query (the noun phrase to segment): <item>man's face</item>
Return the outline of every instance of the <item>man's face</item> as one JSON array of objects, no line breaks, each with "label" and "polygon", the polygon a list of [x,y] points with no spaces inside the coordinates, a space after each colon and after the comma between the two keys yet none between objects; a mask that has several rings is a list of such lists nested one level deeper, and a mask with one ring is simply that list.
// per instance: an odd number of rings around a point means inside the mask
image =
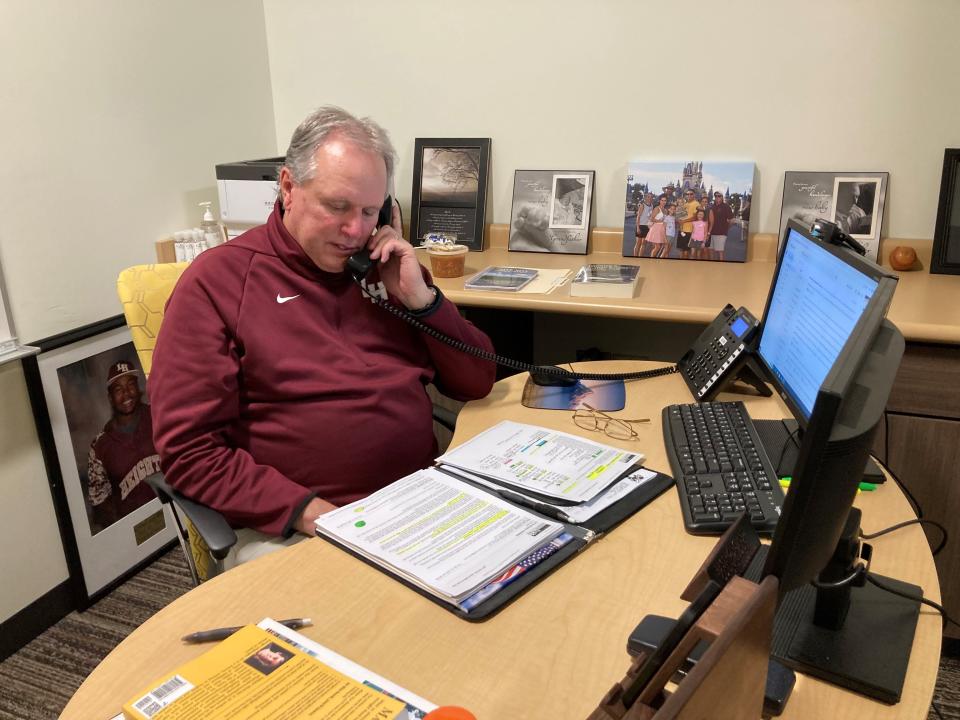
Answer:
[{"label": "man's face", "polygon": [[686,191],[684,194],[685,202],[690,202],[695,200],[695,195],[693,191]]},{"label": "man's face", "polygon": [[260,650],[256,653],[257,658],[265,665],[269,667],[275,667],[284,662],[285,657],[282,653],[275,651],[268,647]]},{"label": "man's face", "polygon": [[297,186],[286,167],[281,170],[280,189],[285,211],[283,221],[286,228],[318,267],[329,272],[342,272],[347,258],[365,246],[375,226],[378,214],[386,196],[386,167],[380,154],[360,149],[350,141],[334,137],[316,151],[316,171],[312,179]]},{"label": "man's face", "polygon": [[724,202],[724,198],[722,194],[718,193],[714,195],[714,203],[717,204],[721,204]]},{"label": "man's face", "polygon": [[108,393],[112,409],[115,416],[128,416],[133,414],[140,402],[142,396],[137,379],[135,375],[126,375],[118,378],[111,383],[108,389]]}]

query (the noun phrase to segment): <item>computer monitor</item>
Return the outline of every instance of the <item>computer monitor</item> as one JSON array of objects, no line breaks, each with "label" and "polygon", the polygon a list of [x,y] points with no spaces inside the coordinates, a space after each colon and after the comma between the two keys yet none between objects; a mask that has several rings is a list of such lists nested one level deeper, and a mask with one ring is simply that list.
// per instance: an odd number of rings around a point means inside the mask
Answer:
[{"label": "computer monitor", "polygon": [[764,567],[764,576],[772,574],[780,581],[780,606],[772,654],[787,665],[888,702],[898,701],[916,621],[916,602],[889,595],[871,585],[814,589],[809,583],[819,577],[821,583],[849,576],[858,542],[859,513],[851,510],[876,428],[881,420],[905,346],[901,333],[885,317],[897,278],[850,251],[823,243],[793,221],[786,229],[764,316],[758,354],[774,385],[803,429],[798,458]]}]

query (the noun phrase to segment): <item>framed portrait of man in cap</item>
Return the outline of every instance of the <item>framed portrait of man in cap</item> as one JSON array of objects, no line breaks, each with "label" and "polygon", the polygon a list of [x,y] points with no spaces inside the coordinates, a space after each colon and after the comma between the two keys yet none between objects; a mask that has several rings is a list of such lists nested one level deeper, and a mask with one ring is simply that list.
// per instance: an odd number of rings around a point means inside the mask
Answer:
[{"label": "framed portrait of man in cap", "polygon": [[40,341],[40,354],[24,362],[30,396],[64,539],[74,539],[66,554],[80,603],[89,602],[152,556],[166,548],[175,538],[173,520],[155,496],[146,479],[161,470],[152,438],[152,422],[144,375],[123,319],[119,316]]}]

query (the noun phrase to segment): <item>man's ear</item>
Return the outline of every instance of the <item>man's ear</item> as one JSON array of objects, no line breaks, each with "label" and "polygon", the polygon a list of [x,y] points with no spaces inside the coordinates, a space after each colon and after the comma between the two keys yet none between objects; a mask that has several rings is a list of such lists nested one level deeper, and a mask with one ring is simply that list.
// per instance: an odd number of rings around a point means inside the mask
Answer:
[{"label": "man's ear", "polygon": [[294,183],[291,173],[287,167],[283,166],[280,171],[279,181],[278,183],[282,206],[285,210],[289,210],[290,198]]}]

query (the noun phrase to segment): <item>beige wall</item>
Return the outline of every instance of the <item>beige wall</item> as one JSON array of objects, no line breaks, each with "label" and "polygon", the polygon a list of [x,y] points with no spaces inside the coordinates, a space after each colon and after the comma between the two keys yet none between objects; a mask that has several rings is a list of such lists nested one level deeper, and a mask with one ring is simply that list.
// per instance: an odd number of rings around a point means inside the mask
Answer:
[{"label": "beige wall", "polygon": [[[275,138],[262,6],[259,0],[209,0],[199,3],[175,0],[158,3],[115,0],[0,2],[0,255],[14,323],[21,341],[35,340],[119,313],[114,281],[120,268],[154,260],[154,239],[199,222],[198,200],[216,200],[214,163],[273,154]],[[19,362],[0,367],[0,616],[4,620],[68,577]]]},{"label": "beige wall", "polygon": [[284,148],[295,123],[314,105],[331,102],[376,118],[390,130],[401,156],[397,195],[409,204],[414,137],[492,137],[492,221],[508,222],[514,169],[543,167],[597,170],[596,225],[621,226],[627,161],[635,160],[755,160],[758,170],[756,231],[777,232],[784,170],[886,170],[891,173],[884,236],[932,238],[944,147],[960,147],[960,93],[955,92],[958,69],[955,29],[960,23],[960,4],[952,0],[809,0],[802,2],[739,0],[656,3],[645,0],[490,0],[480,3],[421,0],[414,2],[315,3],[308,0],[264,0],[278,142]]}]

